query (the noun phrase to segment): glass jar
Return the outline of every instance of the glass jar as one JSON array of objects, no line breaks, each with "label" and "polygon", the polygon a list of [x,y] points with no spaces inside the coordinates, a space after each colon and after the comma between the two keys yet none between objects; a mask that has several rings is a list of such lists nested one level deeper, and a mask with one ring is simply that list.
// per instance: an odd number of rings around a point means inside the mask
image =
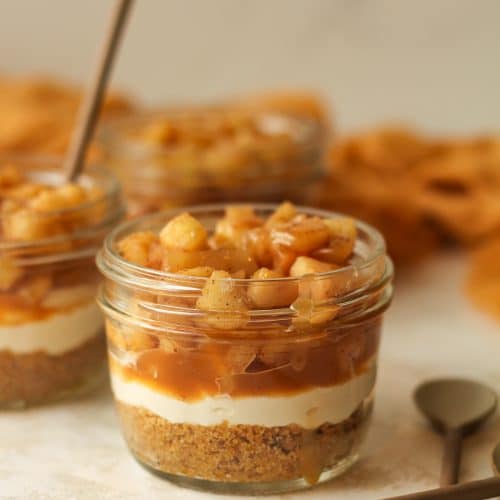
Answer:
[{"label": "glass jar", "polygon": [[240,110],[220,107],[148,113],[114,121],[101,132],[101,145],[108,164],[112,166],[122,182],[130,215],[138,215],[180,206],[217,202],[280,202],[284,199],[303,204],[309,187],[321,176],[327,128],[325,123],[307,116],[295,116],[276,111]]},{"label": "glass jar", "polygon": [[[216,280],[168,273],[135,265],[120,258],[116,242],[136,231],[156,231],[179,212],[172,211],[134,219],[120,226],[110,234],[97,258],[98,266],[105,277],[98,300],[105,313],[112,387],[125,439],[135,458],[148,469],[182,486],[225,493],[264,494],[304,488],[337,476],[355,462],[369,422],[372,407],[382,315],[391,300],[393,271],[381,234],[362,222],[357,222],[358,234],[354,256],[349,266],[325,273],[297,278]],[[288,307],[245,308],[201,311],[196,305],[207,280],[232,297],[283,297],[291,294],[299,297]],[[224,212],[224,205],[207,205],[187,209],[211,231]],[[276,206],[255,205],[257,215],[269,216]],[[337,215],[330,212],[301,208],[300,212],[325,217]],[[328,300],[316,300],[318,291],[327,291]]]},{"label": "glass jar", "polygon": [[[96,292],[100,277],[95,264],[95,256],[106,234],[122,217],[124,212],[118,181],[108,172],[99,168],[88,168],[77,182],[94,193],[91,200],[63,210],[48,210],[37,214],[31,211],[11,213],[4,209],[0,221],[0,408],[17,408],[53,401],[93,386],[105,373],[105,341],[102,315],[95,301]],[[10,162],[20,168],[27,181],[47,185],[64,185],[62,169],[56,160],[35,158],[17,158]],[[37,236],[51,232],[50,238]]]}]

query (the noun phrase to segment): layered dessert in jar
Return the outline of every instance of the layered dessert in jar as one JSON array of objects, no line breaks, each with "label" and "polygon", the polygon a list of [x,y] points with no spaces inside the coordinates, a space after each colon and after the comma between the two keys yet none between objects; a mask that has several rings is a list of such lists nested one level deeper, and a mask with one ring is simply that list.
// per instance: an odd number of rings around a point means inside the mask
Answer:
[{"label": "layered dessert in jar", "polygon": [[382,314],[390,302],[392,270],[381,236],[373,229],[349,218],[285,203],[279,206],[259,205],[206,206],[142,217],[120,226],[107,239],[97,262],[106,279],[98,299],[105,312],[112,386],[125,439],[134,456],[146,467],[182,485],[221,492],[270,493],[309,486],[339,474],[355,461],[371,414]]},{"label": "layered dessert in jar", "polygon": [[94,261],[96,253],[106,233],[117,223],[123,212],[117,182],[107,173],[98,169],[91,169],[76,183],[67,183],[59,166],[48,161],[26,159],[0,165],[0,407],[15,408],[51,401],[85,388],[102,375],[105,359],[105,351],[102,316],[95,300],[99,276]]},{"label": "layered dessert in jar", "polygon": [[102,130],[102,147],[108,156],[107,160],[122,180],[131,216],[173,207],[212,202],[279,201],[287,198],[301,203],[308,188],[323,173],[321,168],[328,125],[320,102],[311,96],[295,95],[263,96],[215,106],[195,106],[141,114],[115,121]]}]

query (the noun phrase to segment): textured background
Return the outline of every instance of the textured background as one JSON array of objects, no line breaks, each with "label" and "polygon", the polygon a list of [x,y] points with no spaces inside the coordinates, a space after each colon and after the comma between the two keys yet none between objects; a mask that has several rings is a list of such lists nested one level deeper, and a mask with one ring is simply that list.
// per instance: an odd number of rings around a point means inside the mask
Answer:
[{"label": "textured background", "polygon": [[[324,92],[335,106],[342,129],[368,125],[387,119],[409,120],[432,130],[448,132],[500,129],[500,38],[499,34],[500,2],[494,0],[271,0],[137,0],[129,30],[116,70],[115,82],[153,102],[215,98],[248,90],[286,85],[314,87]],[[0,71],[56,73],[76,80],[84,79],[93,60],[111,5],[110,0],[0,0]]]}]

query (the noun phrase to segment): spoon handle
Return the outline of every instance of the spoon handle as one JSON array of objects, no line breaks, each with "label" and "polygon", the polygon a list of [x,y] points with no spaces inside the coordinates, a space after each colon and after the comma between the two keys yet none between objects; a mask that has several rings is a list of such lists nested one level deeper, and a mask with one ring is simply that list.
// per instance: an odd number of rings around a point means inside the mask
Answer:
[{"label": "spoon handle", "polygon": [[440,481],[440,487],[456,484],[458,481],[459,472],[461,457],[461,447],[463,434],[461,429],[450,429],[446,432],[444,447],[444,452],[442,462]]},{"label": "spoon handle", "polygon": [[114,11],[99,58],[89,89],[84,97],[78,119],[76,128],[73,133],[65,162],[65,170],[67,181],[72,182],[76,180],[83,168],[86,151],[93,134],[107,86],[114,60],[133,0],[116,0]]},{"label": "spoon handle", "polygon": [[495,477],[483,480],[472,481],[456,485],[448,486],[410,494],[393,497],[384,500],[478,500],[490,498],[495,498],[500,496],[500,478]]}]

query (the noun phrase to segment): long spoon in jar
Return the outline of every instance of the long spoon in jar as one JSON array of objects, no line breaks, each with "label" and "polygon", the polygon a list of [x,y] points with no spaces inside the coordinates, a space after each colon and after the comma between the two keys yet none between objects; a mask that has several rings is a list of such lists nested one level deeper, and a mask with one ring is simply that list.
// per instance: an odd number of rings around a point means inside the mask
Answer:
[{"label": "long spoon in jar", "polygon": [[117,0],[115,7],[99,57],[91,83],[84,97],[75,129],[72,136],[71,143],[66,158],[64,167],[66,181],[73,181],[77,179],[83,168],[85,155],[93,134],[115,57],[131,6],[133,0]]}]

